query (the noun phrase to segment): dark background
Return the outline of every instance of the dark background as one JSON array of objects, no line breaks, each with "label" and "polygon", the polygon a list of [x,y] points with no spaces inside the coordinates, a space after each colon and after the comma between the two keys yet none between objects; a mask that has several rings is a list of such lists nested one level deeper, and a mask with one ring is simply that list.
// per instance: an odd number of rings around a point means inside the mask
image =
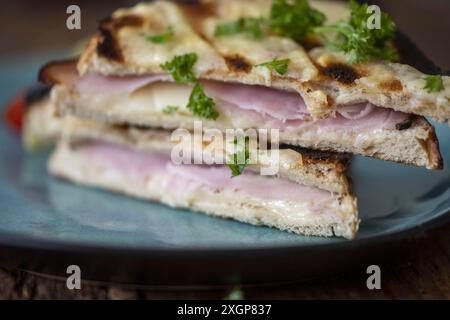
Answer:
[{"label": "dark background", "polygon": [[[5,60],[14,55],[31,54],[36,51],[47,51],[64,50],[71,47],[78,40],[95,32],[98,20],[107,16],[118,7],[129,6],[140,1],[132,0],[89,1],[85,0],[2,0],[0,14],[1,25],[0,30],[0,38],[1,44],[0,59]],[[427,55],[437,65],[445,70],[450,70],[450,0],[370,0],[371,3],[380,5],[383,10],[389,12],[394,18],[398,25]],[[66,27],[66,8],[71,4],[76,4],[81,7],[82,15],[82,31],[69,31]]]}]

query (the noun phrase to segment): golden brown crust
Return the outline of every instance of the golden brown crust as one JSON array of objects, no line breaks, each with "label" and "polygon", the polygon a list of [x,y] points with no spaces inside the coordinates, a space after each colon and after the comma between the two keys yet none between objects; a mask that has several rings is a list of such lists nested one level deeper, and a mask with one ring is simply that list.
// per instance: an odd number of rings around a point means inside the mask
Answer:
[{"label": "golden brown crust", "polygon": [[[184,26],[182,30],[177,30],[175,34],[183,34],[174,41],[178,44],[182,40],[195,39],[192,45],[186,44],[175,50],[178,54],[183,54],[182,49],[190,48],[194,51],[201,52],[198,64],[203,66],[196,71],[198,78],[263,85],[299,93],[304,99],[313,118],[324,118],[335,112],[338,105],[367,101],[377,105],[405,112],[431,117],[445,123],[450,117],[450,77],[444,77],[445,91],[428,93],[424,89],[426,75],[408,66],[380,61],[371,61],[363,64],[349,65],[346,58],[319,47],[310,51],[310,56],[303,60],[304,48],[289,39],[271,36],[255,41],[240,35],[229,37],[214,37],[214,26],[220,22],[232,20],[242,16],[251,17],[265,15],[270,5],[270,0],[248,1],[226,0],[227,1],[208,1],[202,4],[176,5],[156,1],[152,4],[138,6],[134,8],[118,10],[111,18],[103,20],[99,29],[99,34],[95,36],[80,60],[79,69],[81,73],[91,71],[107,74],[124,75],[162,72],[159,65],[162,61],[150,62],[151,58],[145,59],[140,58],[159,50],[164,46],[155,47],[139,38],[136,34],[164,32],[164,24],[172,23],[176,18],[179,22],[174,27]],[[264,74],[260,68],[253,68],[258,64],[274,58],[291,58],[290,70],[286,75],[280,76],[273,72]],[[334,14],[328,10],[339,11],[336,6],[314,4],[330,16]],[[174,55],[170,52],[166,61]],[[159,6],[157,10],[152,10],[153,6]],[[158,54],[159,59],[165,55]]]}]

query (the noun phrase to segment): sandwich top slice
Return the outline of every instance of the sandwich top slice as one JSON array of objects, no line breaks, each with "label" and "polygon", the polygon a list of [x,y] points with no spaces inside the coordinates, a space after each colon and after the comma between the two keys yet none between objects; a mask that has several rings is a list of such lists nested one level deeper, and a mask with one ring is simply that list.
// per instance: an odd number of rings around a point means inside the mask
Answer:
[{"label": "sandwich top slice", "polygon": [[[66,118],[61,139],[49,162],[49,170],[53,174],[83,185],[94,186],[136,197],[152,200],[174,207],[190,209],[221,217],[234,219],[253,224],[273,227],[305,235],[328,236],[340,236],[351,239],[355,236],[359,223],[356,200],[348,191],[348,181],[345,177],[345,170],[348,164],[347,156],[329,155],[325,153],[313,153],[300,149],[280,149],[280,171],[278,175],[268,176],[259,174],[259,168],[264,163],[257,163],[245,170],[238,176],[232,178],[230,170],[226,165],[218,165],[174,163],[172,153],[174,146],[170,132],[159,130],[108,126],[74,118]],[[193,145],[193,149],[200,148],[204,156],[214,149],[204,144]]]},{"label": "sandwich top slice", "polygon": [[[359,105],[362,110],[369,103],[376,106],[428,117],[441,122],[447,122],[450,118],[450,77],[441,77],[442,89],[431,92],[426,88],[427,75],[407,65],[378,60],[355,64],[349,64],[344,56],[330,52],[323,48],[316,48],[309,52],[300,44],[290,38],[283,37],[260,26],[262,18],[275,14],[271,9],[273,4],[281,1],[261,0],[218,0],[214,1],[200,1],[196,4],[184,5],[163,1],[137,5],[133,8],[117,10],[112,16],[100,23],[99,32],[92,40],[79,61],[78,68],[80,75],[94,73],[108,76],[167,75],[167,69],[162,66],[176,57],[194,53],[198,58],[192,69],[195,78],[267,87],[297,93],[302,101],[302,118],[318,119],[333,116],[343,107]],[[344,5],[325,1],[310,1],[312,7],[321,10],[330,22],[346,18],[349,14]],[[290,62],[277,71],[277,62]]]}]

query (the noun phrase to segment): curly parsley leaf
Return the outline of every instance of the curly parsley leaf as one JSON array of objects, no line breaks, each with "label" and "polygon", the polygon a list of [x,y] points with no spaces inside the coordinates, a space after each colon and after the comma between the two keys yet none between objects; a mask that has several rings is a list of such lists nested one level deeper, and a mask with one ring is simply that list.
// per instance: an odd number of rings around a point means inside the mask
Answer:
[{"label": "curly parsley leaf", "polygon": [[323,25],[326,19],[325,15],[319,11],[310,7],[310,6],[307,0],[297,0],[293,1],[285,0],[274,0],[271,7],[269,19],[269,26],[274,32],[283,36],[291,38],[298,42],[302,42],[309,34],[313,32],[314,28]]},{"label": "curly parsley leaf", "polygon": [[443,78],[439,75],[430,75],[425,78],[426,84],[424,88],[425,89],[426,89],[428,93],[437,92],[444,90]]},{"label": "curly parsley leaf", "polygon": [[160,65],[162,69],[166,71],[171,74],[176,83],[181,84],[193,83],[196,82],[196,78],[194,74],[192,69],[196,62],[197,62],[198,58],[197,54],[193,53],[189,53],[184,55],[176,56],[170,61]]},{"label": "curly parsley leaf", "polygon": [[[350,0],[350,11],[351,15],[349,21],[339,21],[329,26],[319,27],[314,29],[315,33],[321,38],[323,42],[330,50],[344,52],[349,56],[349,63],[359,63],[364,62],[372,58],[377,58],[385,60],[398,61],[398,51],[391,45],[391,41],[395,36],[396,25],[392,19],[386,13],[381,12],[379,29],[368,29],[367,22],[372,14],[368,10],[368,4],[359,5],[355,0]],[[331,33],[335,37],[328,37]]]},{"label": "curly parsley leaf", "polygon": [[285,59],[279,60],[276,58],[275,58],[271,61],[267,62],[256,65],[256,67],[261,67],[259,66],[266,67],[271,70],[275,70],[279,75],[283,75],[287,72],[289,63],[290,63],[290,59]]},{"label": "curly parsley leaf", "polygon": [[167,105],[169,106],[167,106],[163,109],[163,113],[168,114],[173,114],[179,111],[179,107],[177,106]]},{"label": "curly parsley leaf", "polygon": [[249,136],[246,136],[242,139],[235,138],[233,142],[235,146],[235,152],[231,156],[227,164],[230,169],[232,173],[232,177],[236,177],[242,174],[247,165],[249,164],[250,160],[249,142],[250,140]]},{"label": "curly parsley leaf", "polygon": [[201,84],[196,83],[191,93],[187,107],[194,115],[205,118],[215,120],[219,117],[219,113],[215,109],[215,104],[214,100],[209,97],[205,94],[204,90]]},{"label": "curly parsley leaf", "polygon": [[167,27],[163,34],[147,36],[144,38],[148,41],[158,44],[163,44],[169,41],[173,38],[174,34],[173,28],[170,26],[168,27]]},{"label": "curly parsley leaf", "polygon": [[[187,107],[194,115],[205,118],[215,120],[219,117],[219,113],[215,109],[215,104],[214,100],[206,95],[202,86],[198,81],[192,69],[198,58],[196,53],[191,53],[180,56],[177,56],[172,60],[161,65],[162,68],[171,74],[177,84],[183,84],[194,83],[195,85],[191,93]],[[172,112],[173,108],[168,107],[169,109],[165,111]]]},{"label": "curly parsley leaf", "polygon": [[262,25],[265,19],[259,18],[241,18],[234,21],[227,22],[217,25],[215,31],[214,35],[217,37],[233,35],[243,33],[249,36],[254,39],[261,39],[263,35],[262,29]]}]

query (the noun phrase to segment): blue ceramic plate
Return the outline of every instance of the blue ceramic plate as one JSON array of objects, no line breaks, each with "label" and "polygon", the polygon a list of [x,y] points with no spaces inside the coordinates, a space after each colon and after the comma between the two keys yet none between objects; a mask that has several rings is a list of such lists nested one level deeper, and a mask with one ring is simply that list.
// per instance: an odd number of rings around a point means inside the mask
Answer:
[{"label": "blue ceramic plate", "polygon": [[[64,254],[89,252],[99,258],[105,252],[122,261],[133,251],[135,260],[146,256],[154,266],[157,255],[164,255],[170,269],[170,258],[183,260],[183,253],[189,253],[191,259],[184,262],[196,267],[192,257],[202,253],[202,268],[208,254],[214,254],[214,259],[220,259],[216,254],[222,251],[229,261],[245,252],[274,254],[274,252],[290,254],[294,251],[300,258],[306,251],[310,256],[302,258],[301,264],[312,263],[311,255],[325,248],[328,257],[338,253],[338,248],[345,248],[346,252],[352,249],[384,242],[389,238],[403,239],[426,229],[420,226],[433,226],[448,222],[450,207],[450,128],[442,125],[436,126],[446,169],[438,172],[359,157],[354,158],[352,173],[362,222],[357,239],[352,241],[335,238],[304,237],[264,227],[257,227],[233,221],[219,219],[193,212],[173,209],[157,204],[136,200],[95,189],[83,188],[49,177],[46,171],[46,161],[49,150],[27,155],[22,149],[20,138],[2,124],[0,128],[0,217],[0,242],[4,247],[34,250],[58,250],[58,254]],[[5,105],[10,97],[34,81],[39,65],[49,59],[45,56],[29,58],[0,65],[1,105]],[[241,272],[239,261],[233,261],[234,272]]]}]

